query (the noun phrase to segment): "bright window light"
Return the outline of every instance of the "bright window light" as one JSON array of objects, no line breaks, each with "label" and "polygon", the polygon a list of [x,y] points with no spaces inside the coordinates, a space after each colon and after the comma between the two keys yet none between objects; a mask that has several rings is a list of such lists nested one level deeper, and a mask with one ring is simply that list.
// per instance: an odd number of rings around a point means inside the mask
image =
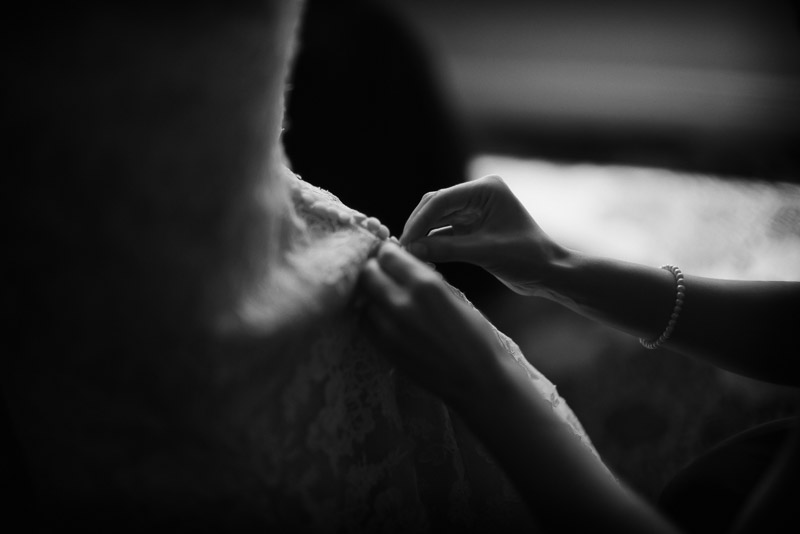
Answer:
[{"label": "bright window light", "polygon": [[800,280],[800,185],[784,183],[773,183],[679,172],[661,169],[628,166],[577,164],[568,165],[533,159],[522,159],[492,155],[481,155],[470,163],[470,180],[489,174],[501,175],[549,236],[566,246],[586,252],[639,263],[658,265],[669,263],[678,264],[685,272],[697,275],[733,279]]}]

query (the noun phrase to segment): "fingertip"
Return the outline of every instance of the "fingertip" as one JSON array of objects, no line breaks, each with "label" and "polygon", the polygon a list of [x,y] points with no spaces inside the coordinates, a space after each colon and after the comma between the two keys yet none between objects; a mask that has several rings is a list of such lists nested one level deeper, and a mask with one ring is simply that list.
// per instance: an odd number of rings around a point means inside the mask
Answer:
[{"label": "fingertip", "polygon": [[372,289],[372,282],[374,282],[377,277],[377,272],[380,268],[378,263],[376,259],[373,257],[368,259],[363,266],[361,273],[361,277],[364,282],[363,286],[368,290]]},{"label": "fingertip", "polygon": [[378,268],[378,263],[376,257],[372,257],[368,258],[364,265],[364,271],[367,272],[372,271],[377,268]]},{"label": "fingertip", "polygon": [[403,232],[400,238],[400,244],[405,245],[427,235],[429,229],[428,224],[427,217],[421,217],[418,215],[414,215],[407,223],[404,227]]},{"label": "fingertip", "polygon": [[362,270],[361,281],[362,290],[372,308],[389,305],[397,301],[399,288],[389,273],[382,268],[377,259],[371,258],[365,264]]},{"label": "fingertip", "polygon": [[406,246],[410,242],[414,240],[410,230],[411,225],[408,222],[404,227],[401,235],[399,239],[400,246]]},{"label": "fingertip", "polygon": [[383,265],[383,261],[384,262],[387,255],[396,255],[401,249],[399,245],[390,241],[386,241],[388,242],[384,242],[378,250],[376,256],[375,256],[379,264]]},{"label": "fingertip", "polygon": [[424,277],[429,269],[423,262],[409,252],[394,244],[383,246],[377,256],[377,260],[382,271],[382,273],[388,276],[396,283],[402,286],[408,284],[421,277]]},{"label": "fingertip", "polygon": [[393,243],[385,243],[378,252],[376,256],[377,263],[384,273],[397,281],[402,281],[406,279],[404,272],[407,270],[408,254],[399,246]]}]

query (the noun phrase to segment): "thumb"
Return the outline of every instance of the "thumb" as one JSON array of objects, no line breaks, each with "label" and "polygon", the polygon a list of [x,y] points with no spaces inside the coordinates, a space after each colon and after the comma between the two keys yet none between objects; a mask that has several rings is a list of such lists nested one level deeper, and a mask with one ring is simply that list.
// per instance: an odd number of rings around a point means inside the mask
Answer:
[{"label": "thumb", "polygon": [[483,252],[482,242],[475,235],[452,236],[435,235],[422,238],[408,245],[407,250],[422,261],[435,262],[462,262],[478,264]]}]

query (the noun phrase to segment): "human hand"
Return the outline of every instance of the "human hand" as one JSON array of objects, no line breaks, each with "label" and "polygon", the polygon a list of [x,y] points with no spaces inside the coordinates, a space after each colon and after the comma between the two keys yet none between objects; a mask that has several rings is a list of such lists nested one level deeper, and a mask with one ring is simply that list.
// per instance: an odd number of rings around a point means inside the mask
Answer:
[{"label": "human hand", "polygon": [[409,251],[423,261],[440,262],[460,261],[475,264],[487,270],[513,291],[525,295],[533,295],[539,292],[548,267],[557,259],[566,255],[566,251],[546,235],[499,176],[487,176],[480,179],[426,194],[409,217],[400,242],[408,247]]},{"label": "human hand", "polygon": [[378,343],[391,355],[400,367],[424,386],[456,407],[481,396],[481,392],[491,390],[494,378],[501,378],[507,354],[493,328],[479,312],[456,298],[436,272],[393,243],[387,242],[380,249],[376,257],[368,260],[362,273],[360,286],[367,297],[366,318],[370,322]]}]

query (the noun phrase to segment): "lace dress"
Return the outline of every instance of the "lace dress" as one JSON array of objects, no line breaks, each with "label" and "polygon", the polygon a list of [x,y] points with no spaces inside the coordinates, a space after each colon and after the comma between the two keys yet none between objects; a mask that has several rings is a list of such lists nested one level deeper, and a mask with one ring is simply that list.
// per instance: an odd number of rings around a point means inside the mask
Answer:
[{"label": "lace dress", "polygon": [[[292,311],[271,315],[255,306],[241,311],[263,327],[264,358],[273,359],[267,384],[258,385],[258,401],[235,403],[238,415],[245,420],[263,493],[262,506],[270,522],[283,528],[327,532],[419,532],[503,530],[503,527],[534,527],[529,514],[507,478],[455,414],[440,401],[403,378],[361,332],[362,313],[351,297],[360,267],[374,246],[389,233],[380,223],[344,206],[335,196],[287,174],[300,233],[285,250],[285,276],[302,278],[307,298]],[[497,335],[520,369],[584,446],[596,453],[577,419],[551,383],[527,362],[514,342],[497,330]],[[459,291],[452,289],[459,298],[466,300]]]}]

